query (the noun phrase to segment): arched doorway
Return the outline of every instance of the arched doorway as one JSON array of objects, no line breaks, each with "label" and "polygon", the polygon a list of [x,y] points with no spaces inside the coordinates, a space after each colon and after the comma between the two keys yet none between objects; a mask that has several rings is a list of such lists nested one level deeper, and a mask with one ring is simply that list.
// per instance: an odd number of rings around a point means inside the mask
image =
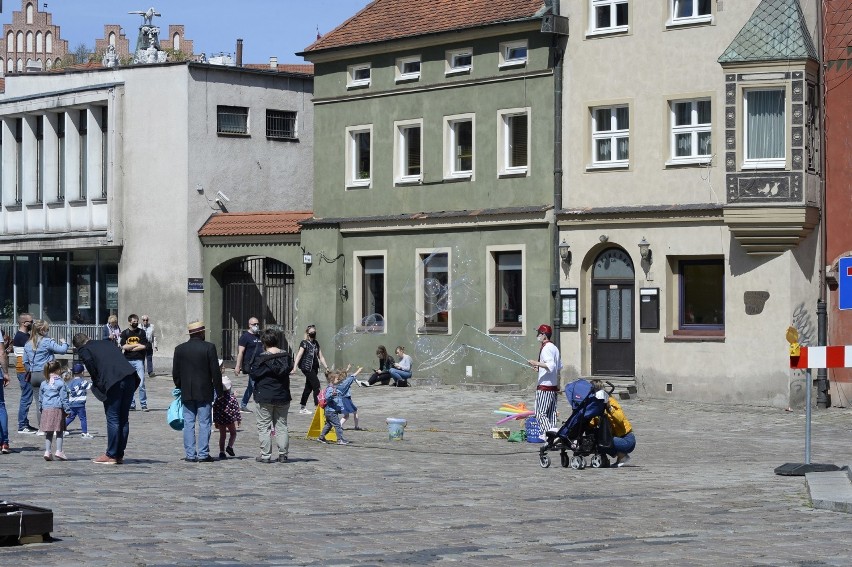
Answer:
[{"label": "arched doorway", "polygon": [[222,355],[224,360],[236,360],[238,340],[250,317],[258,317],[261,329],[270,328],[276,329],[282,337],[293,336],[294,312],[294,271],[290,266],[280,261],[266,257],[249,257],[234,262],[225,267],[222,273],[223,299],[222,306]]},{"label": "arched doorway", "polygon": [[635,271],[630,257],[622,248],[608,248],[599,254],[594,263],[592,271],[592,317],[591,370],[593,375],[628,376],[635,376],[634,305]]}]

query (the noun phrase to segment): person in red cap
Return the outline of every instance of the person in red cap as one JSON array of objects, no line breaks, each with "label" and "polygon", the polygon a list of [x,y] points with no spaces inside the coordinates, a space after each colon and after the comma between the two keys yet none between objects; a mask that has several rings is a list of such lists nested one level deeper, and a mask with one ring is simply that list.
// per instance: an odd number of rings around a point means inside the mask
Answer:
[{"label": "person in red cap", "polygon": [[538,370],[538,379],[535,402],[535,412],[541,433],[541,439],[546,440],[546,431],[556,431],[556,414],[557,396],[559,388],[559,375],[562,365],[559,350],[550,340],[552,333],[552,329],[549,325],[543,324],[537,328],[537,339],[541,345],[538,360],[528,360],[531,367]]}]

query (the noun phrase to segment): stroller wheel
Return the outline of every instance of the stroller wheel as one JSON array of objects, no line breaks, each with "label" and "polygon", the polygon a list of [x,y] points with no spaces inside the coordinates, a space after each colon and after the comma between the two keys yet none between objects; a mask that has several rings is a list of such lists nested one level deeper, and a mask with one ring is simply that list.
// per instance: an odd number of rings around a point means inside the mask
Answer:
[{"label": "stroller wheel", "polygon": [[561,466],[565,468],[569,467],[570,465],[570,459],[566,451],[562,450],[560,455],[561,459]]},{"label": "stroller wheel", "polygon": [[543,468],[548,468],[551,464],[549,456],[544,452],[540,452],[540,466]]},{"label": "stroller wheel", "polygon": [[576,470],[581,469],[585,467],[585,462],[583,458],[579,456],[572,456],[570,459],[570,467]]},{"label": "stroller wheel", "polygon": [[602,466],[603,462],[603,458],[601,454],[594,454],[590,459],[590,464],[592,468],[599,468]]}]

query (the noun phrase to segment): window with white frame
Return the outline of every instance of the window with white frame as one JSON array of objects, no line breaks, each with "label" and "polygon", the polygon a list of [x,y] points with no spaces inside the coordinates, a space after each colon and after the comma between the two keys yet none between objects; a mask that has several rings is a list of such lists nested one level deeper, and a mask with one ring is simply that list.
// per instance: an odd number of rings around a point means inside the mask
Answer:
[{"label": "window with white frame", "polygon": [[493,251],[492,255],[494,271],[494,319],[496,327],[522,327],[524,313],[523,288],[523,256],[520,250],[508,250],[506,251]]},{"label": "window with white frame", "polygon": [[526,40],[500,43],[499,68],[521,66],[526,65],[528,53],[528,45]]},{"label": "window with white frame", "polygon": [[474,114],[445,117],[445,176],[452,178],[472,178],[475,160],[474,151],[475,138],[474,131]]},{"label": "window with white frame", "polygon": [[396,70],[396,82],[414,81],[419,80],[421,72],[421,57],[418,55],[397,59]]},{"label": "window with white frame", "polygon": [[363,256],[359,255],[356,262],[357,280],[359,287],[359,296],[356,305],[356,326],[361,327],[369,326],[371,331],[382,331],[386,317],[385,308],[386,292],[385,285],[385,253],[367,253]]},{"label": "window with white frame", "polygon": [[395,170],[395,182],[400,183],[415,183],[422,180],[422,119],[395,122],[395,158],[394,162]]},{"label": "window with white frame", "polygon": [[593,166],[612,167],[627,167],[629,163],[629,107],[625,105],[592,108],[592,144]]},{"label": "window with white frame", "polygon": [[786,105],[784,88],[747,89],[743,94],[744,134],[744,168],[784,168],[786,163]]},{"label": "window with white frame", "polygon": [[498,169],[499,173],[504,175],[527,174],[529,163],[529,147],[530,131],[529,108],[522,109],[512,109],[500,111],[498,139],[500,147]]},{"label": "window with white frame", "polygon": [[712,20],[712,4],[711,0],[669,0],[671,17],[671,24],[687,24],[708,22]]},{"label": "window with white frame", "polygon": [[372,159],[372,125],[350,127],[346,129],[346,186],[351,187],[369,187],[371,183]]},{"label": "window with white frame", "polygon": [[365,64],[360,64],[352,65],[347,68],[348,78],[347,87],[350,88],[366,87],[370,85],[371,77],[371,65],[367,63]]},{"label": "window with white frame", "polygon": [[623,32],[628,30],[628,0],[590,0],[590,18],[589,29],[590,33],[608,33]]},{"label": "window with white frame", "polygon": [[428,252],[419,252],[420,268],[420,275],[418,305],[419,310],[422,314],[421,331],[443,333],[448,332],[449,325],[450,293],[449,266],[449,254],[447,249],[441,249]]},{"label": "window with white frame", "polygon": [[693,100],[686,100],[670,101],[671,149],[670,153],[672,162],[698,162],[707,161],[712,152],[711,139],[711,99],[697,99]]},{"label": "window with white frame", "polygon": [[472,48],[461,48],[463,49],[449,50],[446,53],[446,69],[445,74],[450,75],[455,74],[470,73],[472,66]]},{"label": "window with white frame", "polygon": [[235,106],[217,105],[217,134],[238,135],[248,135],[248,108]]}]

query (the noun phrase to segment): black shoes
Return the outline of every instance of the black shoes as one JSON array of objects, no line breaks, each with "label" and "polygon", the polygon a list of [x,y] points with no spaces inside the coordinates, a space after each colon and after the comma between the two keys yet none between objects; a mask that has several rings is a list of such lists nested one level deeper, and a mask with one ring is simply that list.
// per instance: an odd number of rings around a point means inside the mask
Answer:
[{"label": "black shoes", "polygon": [[183,460],[186,462],[190,462],[194,463],[198,461],[197,460],[196,458],[184,458]]},{"label": "black shoes", "polygon": [[219,455],[219,460],[227,460],[228,458],[227,454],[224,452],[220,452]]},{"label": "black shoes", "polygon": [[211,456],[209,455],[204,458],[199,458],[198,461],[200,463],[209,463],[217,461]]},{"label": "black shoes", "polygon": [[226,452],[228,456],[234,457],[235,455],[235,453],[232,447],[228,446],[230,447],[226,447]]}]

